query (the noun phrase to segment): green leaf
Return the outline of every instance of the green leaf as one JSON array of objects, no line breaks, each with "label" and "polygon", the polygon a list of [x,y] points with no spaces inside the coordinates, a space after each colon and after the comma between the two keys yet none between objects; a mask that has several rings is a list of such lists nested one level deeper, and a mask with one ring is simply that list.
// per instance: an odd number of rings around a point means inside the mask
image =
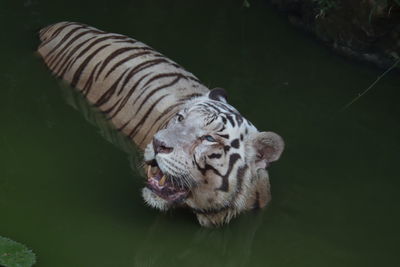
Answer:
[{"label": "green leaf", "polygon": [[247,8],[251,7],[250,6],[250,4],[248,0],[244,0],[243,2],[243,6]]},{"label": "green leaf", "polygon": [[9,267],[30,267],[36,262],[35,255],[32,251],[27,248],[26,246],[12,240],[0,236],[0,266]]}]

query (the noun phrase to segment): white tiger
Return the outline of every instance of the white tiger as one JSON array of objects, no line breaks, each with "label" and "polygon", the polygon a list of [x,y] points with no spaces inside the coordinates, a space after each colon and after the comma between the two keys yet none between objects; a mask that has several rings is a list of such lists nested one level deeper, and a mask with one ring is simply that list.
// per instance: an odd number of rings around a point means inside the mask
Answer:
[{"label": "white tiger", "polygon": [[41,43],[38,50],[48,68],[58,77],[66,81],[81,92],[89,102],[101,110],[105,116],[117,130],[129,137],[139,148],[145,150],[144,156],[147,169],[147,179],[143,194],[146,203],[161,210],[177,207],[188,207],[195,213],[201,225],[206,226],[220,225],[228,222],[236,215],[247,210],[264,207],[270,199],[270,184],[266,168],[270,162],[278,160],[284,148],[284,142],[280,136],[272,132],[260,132],[233,107],[228,104],[225,91],[218,88],[210,91],[192,74],[185,70],[177,64],[143,43],[119,34],[108,33],[83,24],[71,22],[61,22],[44,28],[40,32]]}]

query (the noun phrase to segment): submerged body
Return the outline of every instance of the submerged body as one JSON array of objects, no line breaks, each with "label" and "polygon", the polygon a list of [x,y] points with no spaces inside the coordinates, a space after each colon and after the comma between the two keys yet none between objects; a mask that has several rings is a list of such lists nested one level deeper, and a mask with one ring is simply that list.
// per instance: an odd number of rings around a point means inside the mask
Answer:
[{"label": "submerged body", "polygon": [[114,127],[126,135],[140,148],[145,150],[145,161],[148,166],[146,186],[143,190],[143,196],[146,202],[152,206],[164,210],[178,206],[185,206],[194,210],[202,226],[217,225],[227,222],[234,216],[245,210],[264,207],[270,199],[269,180],[266,170],[268,163],[277,160],[281,155],[284,145],[283,141],[277,134],[270,132],[260,132],[234,108],[227,103],[224,91],[220,89],[209,90],[193,75],[174,62],[142,43],[122,35],[105,32],[79,23],[63,22],[49,26],[40,31],[41,44],[38,51],[51,71],[57,76],[79,90],[89,102],[101,110]]},{"label": "submerged body", "polygon": [[83,93],[90,103],[99,108],[118,130],[127,135],[142,149],[149,143],[155,132],[164,127],[170,118],[177,112],[187,99],[206,94],[209,90],[199,82],[196,77],[148,46],[140,42],[119,34],[109,33],[78,23],[62,22],[43,29],[40,33],[41,44],[38,51],[51,71],[60,78],[66,81]]}]

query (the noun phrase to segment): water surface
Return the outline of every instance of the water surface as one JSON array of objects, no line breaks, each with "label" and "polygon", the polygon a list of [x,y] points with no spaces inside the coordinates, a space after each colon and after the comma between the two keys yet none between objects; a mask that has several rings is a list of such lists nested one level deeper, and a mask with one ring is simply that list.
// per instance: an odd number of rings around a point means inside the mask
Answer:
[{"label": "water surface", "polygon": [[[106,0],[76,1],[3,0],[0,4],[0,16],[2,31],[0,73],[1,124],[0,143],[0,234],[24,243],[37,253],[39,267],[86,266],[252,266],[392,266],[399,264],[396,255],[400,237],[398,161],[400,157],[399,92],[400,80],[398,74],[393,73],[386,76],[367,94],[343,112],[338,112],[342,107],[371,84],[382,71],[338,57],[312,38],[292,27],[283,16],[261,1],[252,1],[249,9],[242,8],[240,1],[126,1]],[[272,130],[284,137],[287,146],[282,159],[270,167],[273,200],[267,210],[244,214],[227,226],[219,229],[201,229],[188,211],[175,211],[164,214],[145,206],[140,195],[143,180],[128,155],[102,136],[99,128],[88,122],[83,114],[69,104],[58,81],[52,77],[34,51],[38,44],[36,33],[43,26],[63,20],[79,21],[108,31],[122,33],[143,41],[179,63],[197,76],[209,87],[224,87],[229,93],[229,101],[261,130]]]}]

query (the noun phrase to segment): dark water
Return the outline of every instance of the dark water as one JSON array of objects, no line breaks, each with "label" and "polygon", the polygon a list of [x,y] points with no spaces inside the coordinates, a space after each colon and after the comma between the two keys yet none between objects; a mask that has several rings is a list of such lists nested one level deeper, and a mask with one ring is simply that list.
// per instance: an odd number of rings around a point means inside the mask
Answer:
[{"label": "dark water", "polygon": [[[394,73],[387,75],[367,94],[343,112],[338,112],[344,105],[370,85],[382,71],[338,57],[306,35],[290,26],[285,18],[260,1],[252,1],[249,9],[241,8],[241,1],[167,1],[163,0],[139,1],[76,1],[2,0],[0,4],[1,39],[0,84],[0,234],[24,243],[36,252],[39,266],[329,266],[394,266],[399,264],[397,254],[400,240],[399,187],[400,134],[399,75]],[[269,208],[260,213],[247,213],[221,229],[203,229],[198,226],[193,215],[182,210],[163,214],[144,206],[139,191],[144,181],[131,165],[128,155],[102,137],[98,128],[87,122],[82,114],[68,105],[58,81],[53,78],[33,52],[38,44],[36,31],[45,25],[63,20],[80,21],[108,31],[126,34],[147,43],[176,61],[191,71],[210,87],[220,86],[228,90],[231,102],[260,129],[275,131],[284,137],[287,147],[281,160],[270,168],[273,200]]]}]

